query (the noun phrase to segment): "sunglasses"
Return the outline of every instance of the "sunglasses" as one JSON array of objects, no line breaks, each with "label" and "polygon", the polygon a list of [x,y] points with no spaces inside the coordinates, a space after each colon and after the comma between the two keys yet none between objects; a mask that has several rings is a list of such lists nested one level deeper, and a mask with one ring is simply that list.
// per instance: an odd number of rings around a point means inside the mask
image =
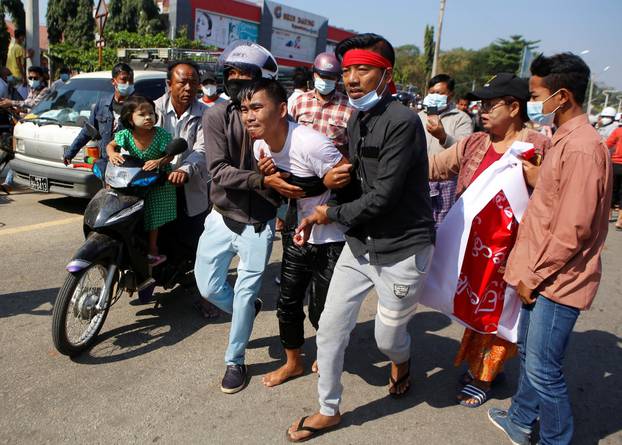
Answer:
[{"label": "sunglasses", "polygon": [[495,103],[486,102],[482,102],[480,105],[480,109],[482,113],[489,113],[494,109],[501,105],[506,105],[506,102],[502,100]]},{"label": "sunglasses", "polygon": [[29,77],[26,79],[34,81],[36,80],[39,80],[39,77]]}]

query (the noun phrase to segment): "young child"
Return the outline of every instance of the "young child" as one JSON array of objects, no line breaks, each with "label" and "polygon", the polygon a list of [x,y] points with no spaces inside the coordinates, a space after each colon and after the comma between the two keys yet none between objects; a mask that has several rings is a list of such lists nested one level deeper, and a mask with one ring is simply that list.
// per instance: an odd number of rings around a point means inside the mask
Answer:
[{"label": "young child", "polygon": [[[147,171],[158,169],[162,169],[167,172],[171,171],[170,163],[173,157],[166,155],[165,150],[172,137],[165,129],[155,126],[156,120],[155,107],[153,102],[145,97],[134,96],[125,101],[119,120],[125,129],[116,133],[114,140],[109,143],[106,150],[109,159],[115,166],[124,163],[124,158],[117,150],[122,147],[132,156],[146,161],[143,168]],[[159,255],[157,246],[158,228],[171,221],[176,220],[176,191],[173,185],[168,182],[164,186],[151,187],[145,199],[145,229],[149,235],[149,250],[148,257],[150,265],[155,266],[167,260],[165,255]]]}]

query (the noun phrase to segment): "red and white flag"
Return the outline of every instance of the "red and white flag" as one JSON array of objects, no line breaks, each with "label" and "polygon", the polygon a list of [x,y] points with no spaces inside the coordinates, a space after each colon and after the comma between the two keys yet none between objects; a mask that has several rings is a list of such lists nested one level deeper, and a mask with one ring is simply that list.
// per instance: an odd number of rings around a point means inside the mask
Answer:
[{"label": "red and white flag", "polygon": [[512,342],[516,342],[518,322],[521,304],[515,289],[503,282],[503,269],[516,235],[517,227],[527,207],[529,196],[524,179],[521,158],[527,158],[534,148],[532,143],[515,142],[498,161],[494,162],[473,181],[453,206],[438,229],[434,255],[428,271],[420,302],[424,305],[442,312],[469,328],[480,333],[493,334]]}]

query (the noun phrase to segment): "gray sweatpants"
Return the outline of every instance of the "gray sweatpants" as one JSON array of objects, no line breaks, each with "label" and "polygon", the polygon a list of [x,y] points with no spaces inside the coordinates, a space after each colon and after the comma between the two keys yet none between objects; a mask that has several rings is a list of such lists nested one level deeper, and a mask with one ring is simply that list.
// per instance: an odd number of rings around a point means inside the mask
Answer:
[{"label": "gray sweatpants", "polygon": [[378,348],[393,362],[400,364],[408,360],[410,356],[411,337],[407,330],[407,323],[415,313],[422,283],[433,252],[433,245],[426,247],[416,255],[387,266],[370,266],[368,255],[361,257],[354,257],[347,242],[337,262],[331,281],[324,309],[320,319],[317,335],[317,357],[319,372],[318,388],[320,408],[320,413],[327,416],[334,416],[338,412],[343,388],[341,384],[345,350],[348,344],[351,332],[355,326],[361,305],[371,288],[375,287],[378,297],[378,305],[375,320],[375,337]]}]

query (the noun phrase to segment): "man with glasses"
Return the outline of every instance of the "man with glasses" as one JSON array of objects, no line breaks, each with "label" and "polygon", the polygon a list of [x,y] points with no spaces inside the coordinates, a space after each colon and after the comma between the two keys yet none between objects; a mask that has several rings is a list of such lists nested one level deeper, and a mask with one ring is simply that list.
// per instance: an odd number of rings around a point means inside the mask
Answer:
[{"label": "man with glasses", "polygon": [[44,72],[42,68],[37,66],[33,66],[28,69],[27,77],[29,88],[29,93],[26,99],[22,100],[17,100],[5,99],[0,101],[0,108],[16,108],[22,113],[28,113],[38,104],[42,101],[45,96],[49,93],[49,89],[43,78]]}]

